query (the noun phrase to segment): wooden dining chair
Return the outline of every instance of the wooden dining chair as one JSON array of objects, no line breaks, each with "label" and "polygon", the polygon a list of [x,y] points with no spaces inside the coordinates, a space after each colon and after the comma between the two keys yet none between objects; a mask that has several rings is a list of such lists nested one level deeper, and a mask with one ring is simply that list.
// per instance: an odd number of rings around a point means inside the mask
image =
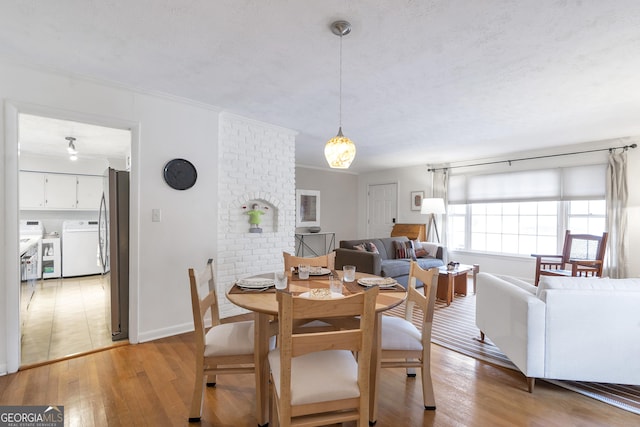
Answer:
[{"label": "wooden dining chair", "polygon": [[285,271],[289,272],[292,269],[300,264],[307,264],[311,266],[318,267],[325,267],[330,270],[334,270],[335,266],[335,251],[328,254],[315,257],[298,257],[290,254],[286,252],[283,252],[284,264]]},{"label": "wooden dining chair", "polygon": [[[326,425],[355,420],[360,427],[368,426],[369,410],[369,382],[376,298],[378,293],[376,286],[359,293],[336,299],[313,299],[293,296],[285,290],[277,290],[279,321],[279,347],[269,352],[268,358],[271,374],[271,393],[272,407],[270,425],[293,426],[297,425],[312,426]],[[352,328],[320,332],[299,331],[294,327],[298,321],[311,321],[318,318],[344,319],[352,323]]]},{"label": "wooden dining chair", "polygon": [[608,237],[608,233],[604,232],[601,236],[586,234],[571,234],[570,230],[566,230],[562,254],[552,255],[531,254],[536,258],[536,268],[535,285],[537,286],[541,275],[558,276],[571,276],[602,277],[604,259]]},{"label": "wooden dining chair", "polygon": [[[381,324],[381,368],[407,368],[407,376],[416,377],[413,368],[420,368],[421,372],[424,407],[428,410],[436,410],[435,398],[430,369],[430,353],[431,335],[438,275],[438,268],[422,269],[415,261],[411,261],[407,290],[408,294],[405,304],[405,319],[383,314]],[[421,330],[412,323],[414,309],[422,310],[422,319]],[[424,285],[422,289],[424,293],[416,288],[416,283],[419,279]]]},{"label": "wooden dining chair", "polygon": [[[209,259],[203,271],[199,272],[192,268],[188,270],[191,292],[192,309],[195,330],[196,352],[196,362],[195,381],[189,417],[189,422],[199,421],[201,417],[204,397],[205,377],[207,386],[213,387],[216,383],[216,374],[254,374],[254,321],[245,321],[221,324],[220,320],[216,290],[213,260]],[[205,317],[207,312],[211,312],[211,328],[205,327]]]}]

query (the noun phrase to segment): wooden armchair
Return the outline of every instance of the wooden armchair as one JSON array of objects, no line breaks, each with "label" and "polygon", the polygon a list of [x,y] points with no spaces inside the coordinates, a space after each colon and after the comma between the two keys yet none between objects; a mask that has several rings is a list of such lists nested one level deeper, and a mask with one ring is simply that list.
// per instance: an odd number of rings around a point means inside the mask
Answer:
[{"label": "wooden armchair", "polygon": [[560,276],[585,276],[602,277],[603,262],[609,233],[605,232],[601,236],[585,234],[572,234],[568,229],[565,234],[564,245],[562,254],[556,255],[548,255],[532,254],[536,259],[536,270],[535,285],[537,286],[541,275]]}]

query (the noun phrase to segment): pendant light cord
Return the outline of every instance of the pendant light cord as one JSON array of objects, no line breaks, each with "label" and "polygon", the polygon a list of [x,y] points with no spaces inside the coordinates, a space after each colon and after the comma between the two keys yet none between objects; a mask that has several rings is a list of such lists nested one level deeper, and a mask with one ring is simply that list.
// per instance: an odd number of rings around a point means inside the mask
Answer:
[{"label": "pendant light cord", "polygon": [[340,54],[339,63],[339,126],[341,129],[342,123],[342,40],[343,36],[341,33],[340,38],[340,45],[339,56]]}]

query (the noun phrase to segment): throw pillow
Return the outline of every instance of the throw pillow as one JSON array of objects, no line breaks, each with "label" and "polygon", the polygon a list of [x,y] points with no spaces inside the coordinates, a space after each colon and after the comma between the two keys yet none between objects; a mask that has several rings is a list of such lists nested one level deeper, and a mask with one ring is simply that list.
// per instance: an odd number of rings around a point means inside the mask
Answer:
[{"label": "throw pillow", "polygon": [[375,253],[379,253],[379,252],[376,246],[373,242],[366,242],[365,245],[365,247],[368,252]]},{"label": "throw pillow", "polygon": [[406,258],[409,258],[415,260],[416,258],[415,252],[412,241],[407,241],[405,242],[406,254]]},{"label": "throw pillow", "polygon": [[429,255],[427,251],[423,248],[420,248],[415,250],[415,256],[418,258],[424,258],[428,256]]},{"label": "throw pillow", "polygon": [[395,259],[415,259],[415,254],[412,243],[411,241],[394,241],[393,243],[396,254]]},{"label": "throw pillow", "polygon": [[413,245],[415,256],[416,258],[420,258],[427,257],[429,254],[420,241],[416,240],[413,241]]},{"label": "throw pillow", "polygon": [[393,243],[395,251],[395,258],[398,259],[402,259],[407,258],[406,253],[406,247],[403,241],[393,241]]},{"label": "throw pillow", "polygon": [[353,249],[355,249],[359,251],[363,251],[363,252],[367,251],[366,246],[365,248],[365,243],[360,243],[362,244],[355,245],[354,244]]}]

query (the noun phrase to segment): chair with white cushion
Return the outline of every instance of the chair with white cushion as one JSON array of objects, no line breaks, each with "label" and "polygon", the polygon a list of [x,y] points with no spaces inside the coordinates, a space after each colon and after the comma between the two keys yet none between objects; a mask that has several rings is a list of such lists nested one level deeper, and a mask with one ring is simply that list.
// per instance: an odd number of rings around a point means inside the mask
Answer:
[{"label": "chair with white cushion", "polygon": [[[237,374],[254,373],[254,321],[245,321],[222,324],[220,321],[214,276],[213,260],[209,259],[204,270],[200,273],[190,267],[188,271],[190,282],[193,317],[195,330],[196,352],[196,375],[192,400],[189,416],[189,422],[199,421],[202,413],[205,379],[207,375],[207,385],[213,387],[216,382],[216,374]],[[205,326],[205,316],[209,310],[211,314],[211,326],[208,330]]]},{"label": "chair with white cushion", "polygon": [[[413,368],[421,368],[423,396],[425,410],[436,410],[434,393],[430,369],[430,350],[431,336],[438,272],[438,268],[423,269],[413,260],[411,263],[407,290],[408,294],[404,319],[398,317],[382,315],[381,342],[381,368],[407,368],[408,377],[416,377]],[[416,308],[422,311],[423,316],[422,320],[421,331],[411,322],[413,312]],[[423,295],[416,287],[417,279],[423,283]]]},{"label": "chair with white cushion", "polygon": [[[369,404],[369,382],[377,287],[373,287],[360,293],[336,299],[323,299],[296,297],[284,290],[277,290],[279,326],[279,348],[270,351],[268,358],[271,375],[271,391],[272,407],[270,425],[279,422],[283,426],[300,425],[309,426],[319,426],[351,421],[362,427],[368,426]],[[314,320],[318,318],[344,319],[343,327],[339,330],[315,332],[295,328],[296,323]]]}]

